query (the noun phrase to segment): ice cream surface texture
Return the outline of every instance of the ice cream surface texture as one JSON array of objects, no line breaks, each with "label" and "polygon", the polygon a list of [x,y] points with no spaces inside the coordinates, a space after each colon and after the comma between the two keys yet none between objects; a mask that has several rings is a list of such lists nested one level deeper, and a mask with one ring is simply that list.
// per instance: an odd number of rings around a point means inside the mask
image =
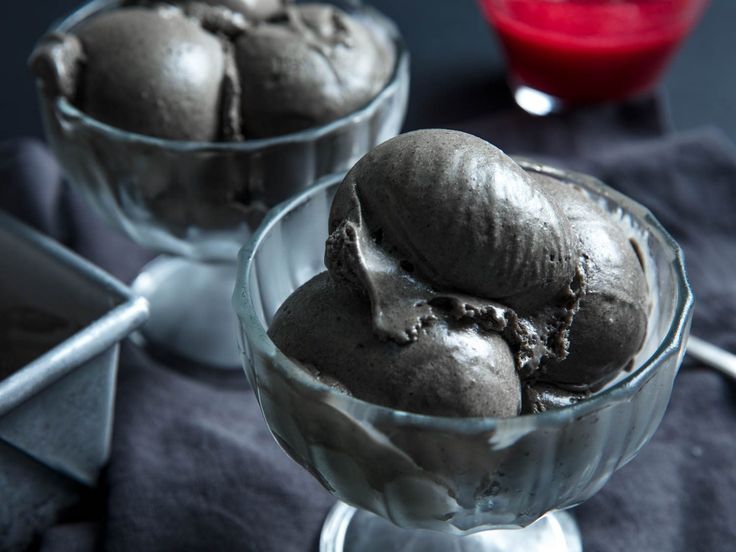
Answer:
[{"label": "ice cream surface texture", "polygon": [[449,130],[426,130],[403,134],[373,149],[356,164],[339,186],[331,208],[325,262],[328,270],[293,292],[275,315],[268,333],[282,351],[326,382],[367,401],[407,411],[446,416],[507,416],[559,407],[581,399],[617,374],[641,347],[646,328],[648,298],[645,275],[633,245],[612,218],[577,188],[528,173],[495,147],[471,135]]},{"label": "ice cream surface texture", "polygon": [[196,22],[177,10],[161,11],[138,7],[133,7],[100,14],[81,25],[76,34],[81,43],[85,58],[74,100],[86,113],[115,127],[164,138],[208,141],[218,138],[220,123],[219,111],[221,83],[225,69],[225,55],[219,41]]},{"label": "ice cream surface texture", "polygon": [[396,54],[392,41],[363,21],[329,4],[288,4],[279,0],[209,0],[173,3],[135,2],[95,14],[79,23],[68,33],[53,33],[43,39],[31,57],[31,66],[49,92],[66,98],[89,116],[123,130],[166,139],[196,141],[229,141],[286,134],[333,121],[364,106],[383,89],[394,70]]},{"label": "ice cream surface texture", "polygon": [[244,31],[235,41],[235,56],[239,72],[243,76],[241,99],[244,129],[249,136],[265,136],[289,132],[323,124],[355,110],[366,103],[379,92],[388,80],[394,64],[393,48],[378,39],[371,30],[342,11],[326,5],[306,4],[286,8],[281,14]]}]

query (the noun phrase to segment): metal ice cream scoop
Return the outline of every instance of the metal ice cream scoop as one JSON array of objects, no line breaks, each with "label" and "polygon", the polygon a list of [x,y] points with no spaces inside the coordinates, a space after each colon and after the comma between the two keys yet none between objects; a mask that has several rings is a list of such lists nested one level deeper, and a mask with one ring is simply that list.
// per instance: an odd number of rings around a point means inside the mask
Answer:
[{"label": "metal ice cream scoop", "polygon": [[687,354],[699,361],[731,377],[736,380],[736,355],[694,336],[690,336],[687,346]]}]

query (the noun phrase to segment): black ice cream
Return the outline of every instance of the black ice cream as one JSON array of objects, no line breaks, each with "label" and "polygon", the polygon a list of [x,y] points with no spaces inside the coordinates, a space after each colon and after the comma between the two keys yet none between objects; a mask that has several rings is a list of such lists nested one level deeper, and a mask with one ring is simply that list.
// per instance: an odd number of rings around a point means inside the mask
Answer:
[{"label": "black ice cream", "polygon": [[449,416],[512,416],[524,411],[532,412],[559,407],[581,399],[623,369],[642,345],[647,319],[647,287],[644,272],[634,249],[615,221],[578,189],[528,173],[495,147],[475,137],[455,131],[427,130],[403,134],[375,148],[357,163],[338,188],[331,210],[325,260],[328,270],[294,292],[278,311],[268,332],[278,347],[319,377],[364,400],[404,410]]}]

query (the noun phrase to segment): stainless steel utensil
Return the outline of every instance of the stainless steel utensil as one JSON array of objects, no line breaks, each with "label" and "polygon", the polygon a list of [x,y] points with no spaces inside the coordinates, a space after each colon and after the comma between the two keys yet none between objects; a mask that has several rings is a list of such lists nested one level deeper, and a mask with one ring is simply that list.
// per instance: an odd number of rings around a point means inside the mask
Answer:
[{"label": "stainless steel utensil", "polygon": [[[25,549],[37,531],[50,524],[62,509],[75,503],[85,486],[94,487],[100,470],[109,458],[119,343],[148,317],[148,301],[133,295],[129,289],[107,274],[50,239],[0,211],[0,312],[7,313],[19,308],[32,312],[45,312],[71,322],[68,338],[44,351],[27,364],[0,377],[0,547],[4,550]],[[16,331],[19,323],[6,316],[0,316],[0,329],[7,333]],[[10,337],[0,355],[17,354],[17,341]]]},{"label": "stainless steel utensil", "polygon": [[723,373],[732,378],[736,379],[736,355],[699,338],[694,336],[690,336],[687,346],[687,353],[695,359]]}]

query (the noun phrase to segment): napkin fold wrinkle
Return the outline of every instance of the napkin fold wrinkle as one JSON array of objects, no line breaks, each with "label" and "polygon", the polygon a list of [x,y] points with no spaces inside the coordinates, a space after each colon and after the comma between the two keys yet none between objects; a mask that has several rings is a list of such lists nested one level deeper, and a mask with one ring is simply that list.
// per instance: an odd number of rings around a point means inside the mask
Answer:
[{"label": "napkin fold wrinkle", "polygon": [[10,212],[30,226],[66,244],[66,233],[67,229],[63,227],[62,191],[61,171],[52,155],[41,142],[31,139],[21,139],[0,143],[0,208]]},{"label": "napkin fold wrinkle", "polygon": [[103,540],[106,550],[237,550],[298,552],[309,550],[318,537],[321,523],[333,499],[319,484],[280,450],[267,428],[257,403],[242,371],[200,378],[178,373],[153,361],[133,345],[127,345],[123,351],[116,412],[117,421],[112,456],[108,472],[108,512]]},{"label": "napkin fold wrinkle", "polygon": [[[121,353],[111,462],[100,483],[101,506],[87,519],[64,520],[38,537],[38,549],[45,552],[65,549],[129,551],[164,550],[215,550],[309,552],[315,550],[323,518],[334,499],[280,450],[269,433],[242,372],[218,375],[155,360],[128,342]],[[545,119],[536,126],[518,111],[456,126],[499,144],[506,152],[532,155],[593,174],[649,207],[685,250],[688,271],[697,297],[693,333],[736,352],[736,183],[736,148],[717,130],[708,128],[680,133],[668,132],[657,101]],[[736,469],[736,386],[723,376],[688,359],[677,378],[671,404],[654,439],[595,496],[574,510],[587,551],[731,551],[736,540]],[[151,255],[102,223],[78,196],[61,184],[58,169],[47,151],[38,142],[22,141],[0,147],[0,206],[68,244],[124,281],[130,281]]]}]

